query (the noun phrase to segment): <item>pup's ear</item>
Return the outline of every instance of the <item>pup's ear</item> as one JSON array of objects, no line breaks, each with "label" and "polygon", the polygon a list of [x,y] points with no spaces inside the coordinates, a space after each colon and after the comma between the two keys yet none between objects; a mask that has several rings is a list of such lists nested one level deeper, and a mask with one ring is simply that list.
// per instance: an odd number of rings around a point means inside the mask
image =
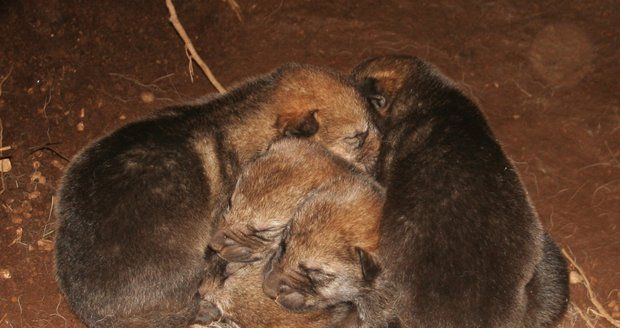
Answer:
[{"label": "pup's ear", "polygon": [[374,280],[382,270],[372,255],[365,250],[359,247],[355,247],[356,254],[357,254],[359,259],[362,271],[363,277],[365,281],[370,282]]},{"label": "pup's ear", "polygon": [[279,114],[276,123],[276,127],[283,136],[305,137],[309,137],[315,134],[319,128],[319,124],[316,118],[318,110],[311,110],[309,111],[294,111],[287,113]]},{"label": "pup's ear", "polygon": [[374,110],[381,116],[385,116],[387,113],[388,103],[387,98],[386,91],[382,89],[378,80],[374,78],[368,77],[362,81],[358,87],[358,89],[362,95],[368,102],[372,108]]}]

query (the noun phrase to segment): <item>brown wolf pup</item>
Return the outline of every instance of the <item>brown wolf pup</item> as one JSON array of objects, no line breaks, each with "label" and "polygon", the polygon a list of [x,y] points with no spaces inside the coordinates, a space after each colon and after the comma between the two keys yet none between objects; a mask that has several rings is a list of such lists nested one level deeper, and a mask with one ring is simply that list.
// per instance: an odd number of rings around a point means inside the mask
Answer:
[{"label": "brown wolf pup", "polygon": [[[291,313],[280,307],[264,294],[261,288],[263,277],[263,268],[269,258],[279,246],[282,233],[286,230],[297,209],[313,195],[333,189],[333,184],[341,184],[345,187],[355,188],[355,184],[345,184],[353,176],[360,180],[362,173],[348,163],[317,143],[300,139],[284,139],[271,145],[268,151],[243,168],[231,198],[230,207],[224,215],[219,229],[209,245],[220,257],[231,262],[255,262],[250,264],[230,263],[223,269],[210,269],[200,289],[204,299],[217,306],[221,316],[245,327],[296,327],[305,326],[328,327],[343,327],[345,319],[355,315],[350,305],[339,301],[326,308],[302,314]],[[309,218],[303,223],[309,225],[320,224],[324,222],[314,222]],[[381,212],[379,207],[374,212]],[[369,226],[374,224],[370,219]]]},{"label": "brown wolf pup", "polygon": [[251,262],[270,256],[278,247],[282,232],[288,224],[297,208],[312,192],[340,177],[352,174],[353,167],[317,143],[299,139],[287,139],[273,144],[267,152],[243,168],[231,198],[229,210],[224,213],[219,229],[210,242],[210,247],[229,262]]},{"label": "brown wolf pup", "polygon": [[88,327],[182,327],[192,321],[196,314],[200,298],[196,291],[205,273],[204,253],[235,185],[240,169],[267,149],[274,141],[288,137],[306,138],[320,143],[359,168],[371,170],[376,158],[378,137],[367,113],[367,103],[350,83],[338,74],[321,68],[291,64],[238,86],[227,93],[213,98],[204,103],[182,106],[166,110],[157,115],[131,123],[92,143],[74,158],[63,180],[57,212],[56,266],[58,282],[71,307]]},{"label": "brown wolf pup", "polygon": [[285,230],[278,250],[267,263],[263,285],[264,292],[278,304],[292,312],[302,312],[324,310],[340,304],[352,304],[357,311],[357,318],[352,322],[352,327],[397,327],[389,298],[390,290],[374,283],[381,271],[380,265],[375,259],[374,254],[379,243],[378,232],[384,199],[384,193],[381,187],[365,175],[349,174],[335,179],[310,195],[300,207]]},{"label": "brown wolf pup", "polygon": [[380,243],[377,256],[384,265],[383,277],[394,283],[398,292],[398,309],[404,327],[547,327],[555,325],[565,313],[568,297],[566,264],[554,242],[544,232],[513,165],[504,153],[477,106],[434,68],[417,58],[404,56],[387,56],[368,60],[357,67],[352,75],[377,112],[375,116],[380,127],[385,133],[378,163],[379,179],[388,190],[380,229]]}]

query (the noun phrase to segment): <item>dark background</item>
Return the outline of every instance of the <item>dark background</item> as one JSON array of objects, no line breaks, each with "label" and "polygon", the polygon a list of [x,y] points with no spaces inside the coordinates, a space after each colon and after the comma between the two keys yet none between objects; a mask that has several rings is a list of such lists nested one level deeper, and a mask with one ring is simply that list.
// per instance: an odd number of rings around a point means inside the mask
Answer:
[{"label": "dark background", "polygon": [[[436,1],[367,1],[238,0],[243,16],[243,23],[223,0],[177,0],[178,14],[199,52],[225,87],[290,61],[327,65],[346,72],[368,56],[392,53],[414,54],[432,62],[458,83],[481,107],[509,156],[513,159],[546,228],[563,248],[572,252],[590,280],[600,302],[620,320],[620,126],[620,41],[620,4],[616,1],[547,1],[527,4],[523,1],[458,2],[454,0]],[[49,215],[53,196],[67,162],[61,157],[71,157],[90,141],[127,122],[162,107],[214,91],[196,65],[193,84],[188,73],[188,61],[181,41],[170,24],[164,1],[94,1],[28,0],[24,1],[0,1],[0,117],[3,126],[2,145],[13,148],[0,154],[10,157],[13,169],[3,175],[6,190],[0,195],[0,327],[79,327],[54,283],[51,243],[54,237],[54,217]],[[573,303],[585,312],[590,305],[582,285],[572,285]],[[587,327],[573,306],[563,324],[567,327]],[[596,325],[608,328],[601,318]]]}]

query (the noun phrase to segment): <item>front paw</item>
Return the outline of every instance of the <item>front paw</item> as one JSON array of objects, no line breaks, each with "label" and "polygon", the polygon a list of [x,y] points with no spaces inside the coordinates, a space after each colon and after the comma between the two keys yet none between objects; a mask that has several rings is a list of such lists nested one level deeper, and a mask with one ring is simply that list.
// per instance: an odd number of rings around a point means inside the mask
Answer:
[{"label": "front paw", "polygon": [[248,240],[247,236],[239,234],[233,234],[233,233],[220,230],[213,237],[210,243],[210,248],[214,250],[217,254],[219,256],[229,262],[251,262],[261,259],[256,253],[255,249],[257,245],[250,247],[246,241]]},{"label": "front paw", "polygon": [[221,311],[217,307],[217,306],[210,302],[205,300],[201,300],[199,306],[198,312],[194,320],[194,324],[204,325],[208,325],[215,321],[221,320],[222,316]]}]

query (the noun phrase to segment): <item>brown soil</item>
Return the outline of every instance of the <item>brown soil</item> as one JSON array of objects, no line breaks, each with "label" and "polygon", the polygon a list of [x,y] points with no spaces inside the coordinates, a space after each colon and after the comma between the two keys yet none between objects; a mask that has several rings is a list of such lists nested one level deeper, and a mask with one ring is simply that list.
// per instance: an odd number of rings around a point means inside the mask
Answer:
[{"label": "brown soil", "polygon": [[[544,223],[563,248],[570,249],[591,280],[595,292],[609,312],[620,317],[620,101],[618,96],[620,71],[620,6],[617,1],[566,1],[524,2],[500,0],[481,4],[464,4],[454,0],[421,2],[399,1],[379,1],[238,0],[244,19],[242,23],[224,1],[186,0],[177,2],[178,14],[199,52],[225,86],[291,61],[328,65],[346,72],[368,56],[390,53],[416,54],[434,63],[455,80],[480,104],[496,133],[517,166]],[[181,41],[168,21],[164,1],[151,1],[7,0],[0,3],[0,116],[4,129],[0,146],[11,146],[1,157],[9,156],[13,169],[2,176],[6,189],[0,196],[0,327],[80,327],[55,285],[50,241],[54,239],[54,217],[49,215],[55,189],[69,158],[89,141],[155,109],[214,91],[197,67],[193,84],[188,73],[188,61]],[[584,310],[589,306],[582,285],[573,285],[573,302]],[[565,327],[587,327],[573,311],[564,322]],[[599,327],[610,326],[599,319]]]}]

